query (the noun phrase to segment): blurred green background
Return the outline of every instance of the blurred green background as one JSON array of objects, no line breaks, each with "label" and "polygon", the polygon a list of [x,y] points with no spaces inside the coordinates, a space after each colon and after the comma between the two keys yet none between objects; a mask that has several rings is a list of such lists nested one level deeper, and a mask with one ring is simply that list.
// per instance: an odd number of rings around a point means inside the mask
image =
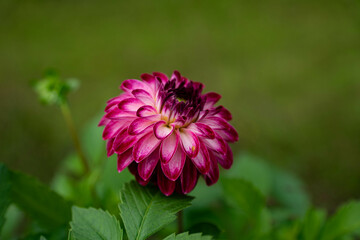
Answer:
[{"label": "blurred green background", "polygon": [[223,97],[221,103],[233,112],[233,124],[239,132],[240,140],[233,148],[236,153],[246,150],[278,165],[291,170],[304,179],[316,205],[332,208],[348,198],[360,198],[360,2],[356,0],[332,1],[187,1],[162,0],[158,1],[50,1],[40,0],[24,1],[2,0],[0,4],[0,160],[15,168],[37,176],[44,181],[49,181],[60,162],[72,149],[72,143],[61,114],[57,108],[41,106],[29,85],[30,80],[41,78],[44,70],[50,67],[58,70],[63,77],[75,77],[81,80],[81,88],[70,96],[71,105],[76,123],[80,127],[103,110],[106,101],[120,92],[118,87],[124,79],[137,78],[144,72],[161,71],[170,75],[175,68],[188,78],[205,83],[207,91],[218,91]]}]

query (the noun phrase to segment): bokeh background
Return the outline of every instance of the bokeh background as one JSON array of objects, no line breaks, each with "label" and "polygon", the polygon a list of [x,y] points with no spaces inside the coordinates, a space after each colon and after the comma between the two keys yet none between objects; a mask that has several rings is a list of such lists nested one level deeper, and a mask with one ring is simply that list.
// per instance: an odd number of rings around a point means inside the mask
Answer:
[{"label": "bokeh background", "polygon": [[233,112],[233,123],[240,135],[240,142],[232,147],[237,154],[247,151],[277,165],[291,170],[304,179],[316,205],[332,209],[345,199],[360,198],[360,2],[356,0],[333,1],[293,0],[265,1],[255,0],[227,1],[180,1],[170,0],[148,1],[106,1],[86,0],[74,1],[36,0],[24,1],[2,0],[0,4],[0,160],[12,167],[35,175],[45,182],[50,180],[62,160],[72,149],[72,144],[60,111],[55,107],[41,106],[29,85],[30,80],[39,79],[47,68],[56,68],[63,77],[75,77],[81,80],[81,89],[69,96],[76,124],[80,127],[101,112],[107,99],[119,94],[118,87],[124,79],[136,78],[143,72],[161,71],[170,75],[175,68],[188,78],[206,83],[206,91],[216,91],[223,95],[221,102]]}]

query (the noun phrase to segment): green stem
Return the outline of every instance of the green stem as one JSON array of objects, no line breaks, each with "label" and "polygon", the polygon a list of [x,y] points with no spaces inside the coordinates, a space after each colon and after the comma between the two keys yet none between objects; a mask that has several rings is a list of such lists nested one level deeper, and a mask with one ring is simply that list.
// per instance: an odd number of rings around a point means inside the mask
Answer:
[{"label": "green stem", "polygon": [[69,129],[74,145],[79,156],[81,162],[83,166],[85,174],[88,174],[90,171],[89,165],[87,161],[84,153],[81,147],[81,145],[75,126],[71,113],[70,109],[66,101],[60,104],[60,106],[61,110],[64,117],[67,125]]},{"label": "green stem", "polygon": [[178,233],[182,233],[184,231],[183,226],[183,210],[179,211],[178,214],[177,223]]}]

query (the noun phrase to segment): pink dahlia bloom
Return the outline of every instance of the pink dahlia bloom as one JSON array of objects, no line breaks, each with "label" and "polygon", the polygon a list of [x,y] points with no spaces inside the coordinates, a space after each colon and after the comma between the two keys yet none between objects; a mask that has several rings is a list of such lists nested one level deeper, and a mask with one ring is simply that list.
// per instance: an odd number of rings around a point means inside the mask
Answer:
[{"label": "pink dahlia bloom", "polygon": [[211,92],[202,95],[203,84],[190,81],[175,70],[170,80],[164,73],[141,74],[142,81],[134,79],[129,79],[123,82],[120,88],[125,92],[109,100],[105,109],[105,114],[98,126],[104,126],[103,138],[107,141],[107,155],[117,154],[119,173],[127,167],[141,185],[147,185],[150,181],[156,184],[165,195],[169,196],[175,191],[186,194],[193,190],[201,174],[209,186],[217,182],[219,177],[219,163],[224,169],[229,169],[233,162],[233,155],[228,143],[238,141],[238,135],[236,131],[228,122],[232,118],[230,112],[222,106],[214,106],[221,97],[219,94]]}]

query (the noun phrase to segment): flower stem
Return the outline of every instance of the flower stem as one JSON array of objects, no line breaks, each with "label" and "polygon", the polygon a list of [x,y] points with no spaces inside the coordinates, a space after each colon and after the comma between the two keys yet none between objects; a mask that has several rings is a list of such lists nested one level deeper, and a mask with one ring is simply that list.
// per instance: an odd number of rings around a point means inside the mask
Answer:
[{"label": "flower stem", "polygon": [[90,171],[89,165],[87,161],[83,151],[81,147],[81,145],[75,126],[70,109],[67,102],[64,102],[60,104],[60,106],[61,110],[64,117],[67,125],[71,134],[74,145],[79,156],[79,157],[84,169],[85,175],[89,173]]},{"label": "flower stem", "polygon": [[182,233],[184,229],[183,228],[183,210],[179,211],[178,214],[177,223],[178,233]]}]

